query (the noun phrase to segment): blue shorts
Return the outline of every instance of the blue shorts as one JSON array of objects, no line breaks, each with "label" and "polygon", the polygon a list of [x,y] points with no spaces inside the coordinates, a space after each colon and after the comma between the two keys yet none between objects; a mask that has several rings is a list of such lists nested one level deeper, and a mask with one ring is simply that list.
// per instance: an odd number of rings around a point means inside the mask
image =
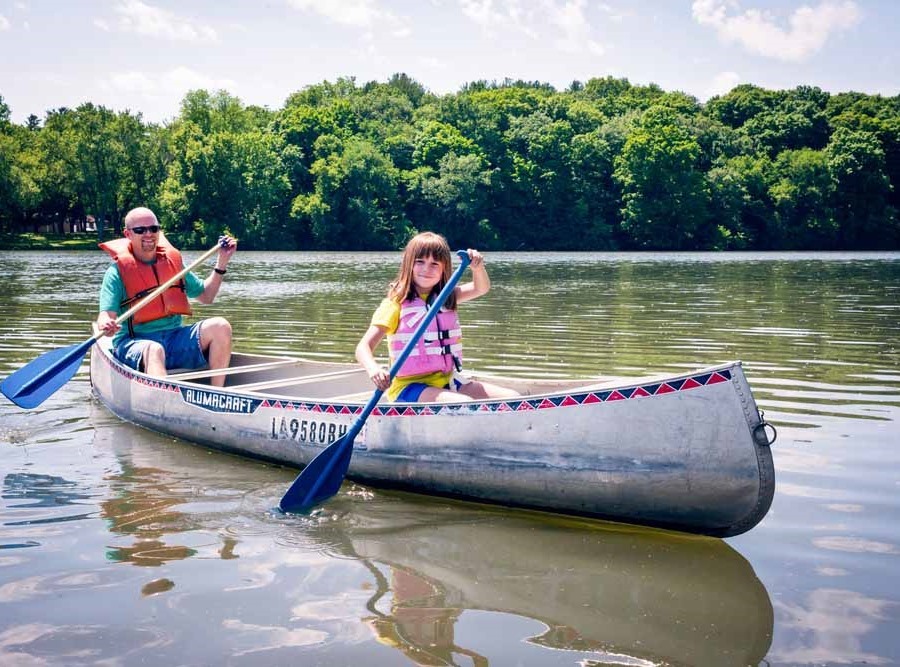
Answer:
[{"label": "blue shorts", "polygon": [[[398,395],[395,402],[418,402],[422,393],[428,386],[434,386],[423,383],[411,383],[405,387]],[[449,383],[441,389],[457,391],[467,381],[460,381],[454,376]]]},{"label": "blue shorts", "polygon": [[425,389],[430,386],[424,383],[411,383],[404,387],[398,395],[395,402],[417,402]]},{"label": "blue shorts", "polygon": [[116,359],[133,369],[143,371],[142,364],[144,351],[149,341],[154,341],[162,345],[165,352],[166,369],[179,368],[196,369],[207,365],[207,360],[202,351],[200,340],[200,328],[202,321],[192,325],[164,331],[145,334],[137,338],[126,337],[114,348],[114,355]]}]

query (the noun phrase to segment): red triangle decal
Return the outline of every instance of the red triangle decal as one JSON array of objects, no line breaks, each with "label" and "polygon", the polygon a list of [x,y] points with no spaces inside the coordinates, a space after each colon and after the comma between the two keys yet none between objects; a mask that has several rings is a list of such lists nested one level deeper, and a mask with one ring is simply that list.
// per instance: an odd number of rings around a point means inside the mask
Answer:
[{"label": "red triangle decal", "polygon": [[515,411],[525,411],[534,410],[534,409],[528,401],[522,401],[522,402]]},{"label": "red triangle decal", "polygon": [[566,396],[559,406],[568,406],[579,405],[579,403],[571,396]]},{"label": "red triangle decal", "polygon": [[590,393],[584,400],[582,404],[589,404],[600,403],[602,402],[599,397],[592,393]]},{"label": "red triangle decal", "polygon": [[499,412],[508,412],[513,410],[510,407],[507,403],[502,403],[497,406],[496,411]]},{"label": "red triangle decal", "polygon": [[682,390],[694,388],[702,386],[695,380],[692,378],[688,378],[682,386]]},{"label": "red triangle decal", "polygon": [[639,387],[632,393],[632,398],[639,397],[643,397],[650,396],[649,392],[647,392],[644,388],[640,387]]},{"label": "red triangle decal", "polygon": [[328,406],[325,410],[326,413],[332,414],[336,414],[337,412],[336,408],[332,405],[328,405]]},{"label": "red triangle decal", "polygon": [[547,409],[557,407],[548,399],[543,399],[539,405],[538,404],[538,409]]},{"label": "red triangle decal", "polygon": [[719,373],[715,372],[710,378],[707,384],[715,384],[728,381],[727,379]]},{"label": "red triangle decal", "polygon": [[664,383],[656,390],[656,395],[665,394],[675,392],[676,390],[668,384]]},{"label": "red triangle decal", "polygon": [[403,416],[414,416],[417,414],[415,410],[411,407],[407,407],[402,413]]},{"label": "red triangle decal", "polygon": [[622,394],[617,391],[613,391],[609,396],[606,401],[624,400],[626,398]]}]

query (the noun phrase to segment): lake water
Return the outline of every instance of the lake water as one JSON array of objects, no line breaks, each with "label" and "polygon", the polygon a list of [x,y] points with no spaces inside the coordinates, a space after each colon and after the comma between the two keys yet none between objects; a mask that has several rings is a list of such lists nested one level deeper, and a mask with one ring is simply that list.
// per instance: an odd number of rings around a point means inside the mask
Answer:
[{"label": "lake water", "polygon": [[[91,397],[87,367],[38,409],[26,412],[0,398],[0,664],[5,665],[606,665],[900,665],[900,254],[506,254],[487,255],[494,290],[461,308],[469,366],[499,374],[554,377],[639,374],[683,370],[741,358],[765,419],[775,424],[776,495],[769,515],[749,533],[724,540],[382,491],[352,484],[309,517],[281,516],[272,511],[297,471],[218,454],[123,423]],[[226,315],[233,323],[238,350],[347,361],[399,259],[399,254],[237,253],[216,304],[196,309],[204,315]],[[106,256],[99,252],[0,252],[0,378],[47,350],[86,340]]]}]

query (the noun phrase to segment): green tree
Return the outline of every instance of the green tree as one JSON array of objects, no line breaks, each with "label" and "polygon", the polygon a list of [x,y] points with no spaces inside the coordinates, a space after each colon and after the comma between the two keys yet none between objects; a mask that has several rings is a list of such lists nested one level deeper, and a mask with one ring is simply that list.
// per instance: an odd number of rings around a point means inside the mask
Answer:
[{"label": "green tree", "polygon": [[710,192],[710,213],[717,226],[715,248],[732,250],[755,249],[766,250],[774,248],[776,239],[775,233],[774,206],[769,193],[769,175],[772,170],[772,162],[765,156],[738,155],[723,162],[706,173]]},{"label": "green tree", "polygon": [[779,249],[819,250],[837,248],[838,227],[830,204],[833,198],[834,183],[825,152],[808,149],[783,151],[774,162],[774,177],[769,188],[769,193],[775,207],[775,227],[773,231]]},{"label": "green tree", "polygon": [[369,141],[358,137],[351,137],[343,141],[333,136],[321,137],[315,150],[320,157],[313,164],[311,172],[316,182],[312,193],[296,197],[292,205],[292,213],[297,220],[308,221],[316,247],[338,250],[353,249],[371,250],[397,248],[407,237],[409,232],[398,194],[399,172]]},{"label": "green tree", "polygon": [[700,157],[700,148],[695,138],[687,131],[680,116],[667,107],[653,107],[644,113],[639,122],[626,141],[621,154],[617,156],[614,176],[623,191],[622,228],[632,247],[648,249],[691,249],[703,246],[708,237],[707,196],[704,175],[696,168]]},{"label": "green tree", "polygon": [[235,235],[246,249],[279,249],[296,247],[286,211],[290,186],[286,170],[281,161],[282,145],[278,136],[254,130],[242,133],[220,132],[205,136],[194,123],[186,122],[181,124],[174,137],[175,157],[160,198],[167,228],[177,230],[190,245],[209,246],[226,229]]},{"label": "green tree", "polygon": [[896,211],[888,204],[892,186],[886,173],[885,154],[878,137],[871,132],[851,130],[842,126],[834,132],[825,151],[829,169],[835,184],[833,210],[840,229],[840,244],[843,249],[882,249],[888,247],[897,248],[900,237]]}]

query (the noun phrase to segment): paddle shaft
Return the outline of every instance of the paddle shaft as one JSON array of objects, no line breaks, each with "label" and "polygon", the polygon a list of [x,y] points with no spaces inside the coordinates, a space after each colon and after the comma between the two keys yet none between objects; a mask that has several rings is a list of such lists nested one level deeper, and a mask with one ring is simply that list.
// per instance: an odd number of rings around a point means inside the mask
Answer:
[{"label": "paddle shaft", "polygon": [[[325,455],[331,457],[303,496],[299,506],[301,510],[307,508],[325,482],[329,480],[338,462],[346,458],[349,464],[349,456],[352,452],[353,442],[384,393],[383,389],[377,389],[359,416],[348,431],[337,441],[324,450],[316,457]],[[470,261],[467,251],[460,250],[456,252],[460,258],[461,263],[428,309],[425,316],[419,324],[398,357],[394,360],[389,371],[389,377],[392,381],[407,359],[433,319],[437,316],[440,309],[461,278]],[[305,479],[302,471],[280,502],[281,509],[289,512],[290,508],[285,508],[285,501],[289,496],[294,495],[295,487],[300,490]],[[343,478],[345,470],[339,475]]]}]

